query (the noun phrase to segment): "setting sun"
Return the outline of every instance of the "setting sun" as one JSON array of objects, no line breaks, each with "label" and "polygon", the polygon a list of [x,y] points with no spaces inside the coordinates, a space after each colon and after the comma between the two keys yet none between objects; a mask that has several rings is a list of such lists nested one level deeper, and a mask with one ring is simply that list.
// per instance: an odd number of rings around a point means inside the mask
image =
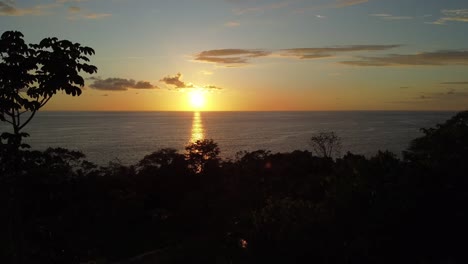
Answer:
[{"label": "setting sun", "polygon": [[200,108],[204,107],[205,103],[205,99],[204,94],[200,91],[194,91],[189,94],[190,105],[194,108],[200,109]]}]

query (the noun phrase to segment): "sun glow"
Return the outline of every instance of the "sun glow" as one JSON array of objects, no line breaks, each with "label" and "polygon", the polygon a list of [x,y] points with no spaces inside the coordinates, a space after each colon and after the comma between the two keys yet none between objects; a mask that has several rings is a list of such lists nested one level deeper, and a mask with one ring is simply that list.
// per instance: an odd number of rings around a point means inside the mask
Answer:
[{"label": "sun glow", "polygon": [[202,91],[192,91],[189,95],[190,104],[192,107],[196,109],[200,109],[204,107],[205,105],[205,97]]}]

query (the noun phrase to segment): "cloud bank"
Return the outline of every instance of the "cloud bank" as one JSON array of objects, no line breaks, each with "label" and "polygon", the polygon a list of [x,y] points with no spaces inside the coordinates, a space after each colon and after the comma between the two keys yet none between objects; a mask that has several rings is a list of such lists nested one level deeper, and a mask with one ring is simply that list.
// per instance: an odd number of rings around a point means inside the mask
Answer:
[{"label": "cloud bank", "polygon": [[289,57],[303,60],[308,59],[314,59],[331,57],[339,53],[351,52],[374,51],[381,51],[399,47],[402,45],[351,45],[347,46],[328,47],[310,48],[301,48],[285,49],[274,51],[270,51],[255,49],[221,49],[202,51],[194,56],[194,60],[197,61],[209,63],[214,63],[222,65],[237,65],[237,66],[249,63],[250,60],[254,58],[265,57],[272,55],[278,55],[273,57]]},{"label": "cloud bank", "polygon": [[460,81],[458,82],[443,82],[439,84],[448,85],[468,85],[468,81]]},{"label": "cloud bank", "polygon": [[371,51],[381,51],[399,47],[402,45],[353,45],[349,46],[332,47],[316,48],[303,48],[285,49],[280,51],[281,56],[288,56],[295,57],[299,59],[312,59],[330,57],[338,53],[350,52]]},{"label": "cloud bank", "polygon": [[244,64],[248,62],[252,58],[268,56],[271,53],[266,51],[261,50],[249,49],[218,49],[216,50],[211,50],[203,51],[195,55],[195,60],[197,61],[213,63],[224,64]]},{"label": "cloud bank", "polygon": [[101,79],[101,78],[92,77],[89,79],[94,81],[89,87],[93,89],[99,90],[114,91],[125,91],[129,89],[157,89],[158,87],[146,81],[136,81],[132,79],[114,78]]},{"label": "cloud bank", "polygon": [[382,57],[361,57],[360,60],[348,61],[341,61],[342,64],[357,66],[435,66],[458,65],[468,65],[468,51],[450,50],[449,51],[445,51],[425,52],[414,54],[407,55],[393,54]]}]

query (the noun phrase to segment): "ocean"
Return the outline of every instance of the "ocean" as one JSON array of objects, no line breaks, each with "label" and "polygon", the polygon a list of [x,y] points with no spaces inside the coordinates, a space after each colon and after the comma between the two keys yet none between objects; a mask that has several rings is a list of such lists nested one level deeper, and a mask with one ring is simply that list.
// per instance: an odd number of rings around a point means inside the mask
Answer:
[{"label": "ocean", "polygon": [[[34,149],[43,150],[49,147],[62,147],[83,152],[89,161],[104,165],[111,161],[118,161],[127,165],[134,164],[150,153],[159,149],[170,147],[179,150],[182,154],[186,145],[199,139],[212,139],[219,144],[222,158],[234,158],[237,151],[269,150],[273,152],[287,152],[295,150],[312,150],[309,144],[310,138],[314,133],[325,131],[334,131],[342,140],[342,154],[349,152],[370,156],[381,150],[389,150],[398,155],[407,148],[411,140],[422,135],[420,128],[432,127],[450,118],[456,112],[414,112],[392,111],[347,111],[345,112],[39,112],[33,120],[24,130],[32,136],[24,140]],[[0,129],[5,132],[6,124],[1,124]]]}]

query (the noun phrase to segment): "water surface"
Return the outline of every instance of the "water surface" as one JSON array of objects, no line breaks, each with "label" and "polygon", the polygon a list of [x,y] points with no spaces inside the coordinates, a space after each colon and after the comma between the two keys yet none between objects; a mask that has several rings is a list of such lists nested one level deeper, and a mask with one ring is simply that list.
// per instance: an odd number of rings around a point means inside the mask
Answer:
[{"label": "water surface", "polygon": [[[283,152],[295,150],[311,150],[308,143],[312,134],[322,131],[334,131],[342,138],[343,152],[350,151],[358,154],[371,155],[379,150],[389,150],[398,154],[407,147],[410,140],[422,135],[419,129],[423,127],[430,127],[451,117],[455,112],[413,112],[364,111],[360,112],[39,112],[34,119],[24,130],[32,136],[25,141],[35,149],[44,149],[48,147],[61,147],[83,151],[89,160],[102,164],[117,159],[126,164],[133,164],[151,152],[166,147],[171,147],[183,152],[185,145],[196,140],[206,138],[213,139],[220,145],[222,157],[233,158],[238,151],[264,149],[276,152]],[[5,131],[5,124],[1,127]]]}]

